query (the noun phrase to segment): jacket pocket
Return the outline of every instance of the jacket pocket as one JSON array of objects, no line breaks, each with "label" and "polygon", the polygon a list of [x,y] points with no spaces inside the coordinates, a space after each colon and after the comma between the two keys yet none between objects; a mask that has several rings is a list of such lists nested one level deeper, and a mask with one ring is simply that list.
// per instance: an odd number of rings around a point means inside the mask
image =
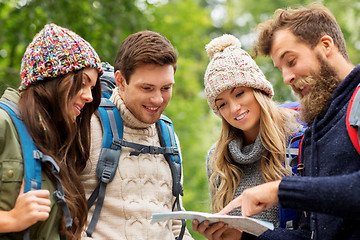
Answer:
[{"label": "jacket pocket", "polygon": [[0,162],[0,210],[9,210],[13,208],[21,187],[23,176],[24,166],[23,162],[15,160],[6,160]]}]

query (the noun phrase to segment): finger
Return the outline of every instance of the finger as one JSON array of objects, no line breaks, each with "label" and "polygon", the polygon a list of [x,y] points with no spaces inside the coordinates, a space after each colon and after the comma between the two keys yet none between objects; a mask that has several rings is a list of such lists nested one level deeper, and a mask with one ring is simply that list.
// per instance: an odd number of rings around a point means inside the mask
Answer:
[{"label": "finger", "polygon": [[51,201],[49,199],[41,198],[37,198],[36,201],[35,201],[38,206],[42,206],[45,207],[50,208],[51,204]]},{"label": "finger", "polygon": [[206,230],[206,235],[207,235],[210,236],[208,235],[215,237],[213,236],[215,232],[219,231],[220,229],[224,228],[224,224],[225,226],[224,222],[219,222],[215,223],[209,226]]},{"label": "finger", "polygon": [[228,230],[228,226],[226,223],[222,228],[218,229],[215,233],[214,231],[213,238],[216,239],[221,239],[222,236],[225,231]]},{"label": "finger", "polygon": [[22,195],[24,193],[25,185],[24,179],[23,178],[22,182],[19,193],[19,195]]},{"label": "finger", "polygon": [[41,190],[35,190],[27,192],[27,194],[34,196],[38,198],[40,198],[49,199],[50,197],[50,193],[49,191],[44,189],[39,189]]},{"label": "finger", "polygon": [[244,206],[242,208],[242,216],[249,217],[257,214],[261,212],[266,209],[266,205],[262,203],[258,203],[253,205],[249,204],[244,204]]},{"label": "finger", "polygon": [[204,234],[204,233],[209,226],[209,222],[210,221],[206,220],[204,221],[198,225],[198,232],[202,234]]},{"label": "finger", "polygon": [[37,211],[43,213],[50,213],[51,209],[49,206],[40,205],[37,207]]},{"label": "finger", "polygon": [[198,227],[199,223],[197,219],[194,219],[192,222],[192,228],[194,231],[198,231]]},{"label": "finger", "polygon": [[35,218],[37,220],[33,223],[35,223],[39,221],[44,221],[48,219],[49,217],[49,212],[38,212]]},{"label": "finger", "polygon": [[229,213],[229,212],[235,208],[240,207],[242,204],[242,195],[241,195],[233,200],[219,212],[217,213],[220,215],[225,215]]}]

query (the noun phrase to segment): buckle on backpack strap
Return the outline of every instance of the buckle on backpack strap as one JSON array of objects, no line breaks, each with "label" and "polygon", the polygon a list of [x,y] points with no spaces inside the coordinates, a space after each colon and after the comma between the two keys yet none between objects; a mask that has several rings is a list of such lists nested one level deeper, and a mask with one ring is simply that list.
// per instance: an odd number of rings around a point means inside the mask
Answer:
[{"label": "buckle on backpack strap", "polygon": [[55,190],[53,194],[55,200],[58,205],[61,206],[64,214],[65,215],[66,225],[65,227],[68,228],[72,226],[73,222],[72,218],[71,217],[69,209],[65,199],[64,193],[58,190]]},{"label": "buckle on backpack strap", "polygon": [[165,151],[164,154],[177,155],[179,154],[179,151],[177,147],[165,147]]},{"label": "buckle on backpack strap", "polygon": [[163,154],[163,155],[167,154],[171,155],[175,155],[179,154],[179,152],[178,148],[174,147],[165,147],[149,146],[145,146],[139,150],[135,150],[130,153],[130,156],[137,156],[141,154]]},{"label": "buckle on backpack strap", "polygon": [[110,181],[111,175],[111,171],[109,169],[105,168],[102,173],[101,180],[101,181],[105,183],[109,183]]},{"label": "buckle on backpack strap", "polygon": [[55,190],[53,194],[54,198],[57,203],[58,204],[60,205],[66,203],[65,199],[64,194],[59,191],[60,190]]},{"label": "buckle on backpack strap", "polygon": [[40,150],[33,150],[33,158],[38,160],[42,160],[44,155]]}]

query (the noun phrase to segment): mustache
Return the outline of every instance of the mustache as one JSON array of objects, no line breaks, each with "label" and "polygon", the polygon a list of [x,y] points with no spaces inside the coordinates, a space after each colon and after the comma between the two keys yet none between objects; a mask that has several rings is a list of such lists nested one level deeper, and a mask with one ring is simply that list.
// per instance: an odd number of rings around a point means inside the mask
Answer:
[{"label": "mustache", "polygon": [[295,95],[297,95],[300,99],[304,97],[304,94],[303,96],[302,91],[305,87],[309,87],[311,90],[313,83],[314,85],[315,80],[313,76],[312,75],[308,75],[310,76],[307,76],[297,79],[292,86],[292,90],[294,91]]}]

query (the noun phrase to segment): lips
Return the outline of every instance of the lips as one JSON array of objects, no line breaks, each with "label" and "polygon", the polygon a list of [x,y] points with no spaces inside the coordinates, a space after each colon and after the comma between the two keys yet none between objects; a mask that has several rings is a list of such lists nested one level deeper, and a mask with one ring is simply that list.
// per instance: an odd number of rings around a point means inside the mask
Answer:
[{"label": "lips", "polygon": [[304,86],[302,90],[301,89],[301,94],[304,95],[309,91],[309,87],[308,86]]},{"label": "lips", "polygon": [[79,104],[74,104],[74,108],[76,109],[78,114],[76,115],[79,115],[81,113],[83,106],[77,105]]},{"label": "lips", "polygon": [[157,111],[160,107],[156,107],[144,106],[147,110],[153,111]]},{"label": "lips", "polygon": [[249,112],[249,110],[248,110],[244,112],[239,116],[234,119],[236,120],[242,120]]}]

